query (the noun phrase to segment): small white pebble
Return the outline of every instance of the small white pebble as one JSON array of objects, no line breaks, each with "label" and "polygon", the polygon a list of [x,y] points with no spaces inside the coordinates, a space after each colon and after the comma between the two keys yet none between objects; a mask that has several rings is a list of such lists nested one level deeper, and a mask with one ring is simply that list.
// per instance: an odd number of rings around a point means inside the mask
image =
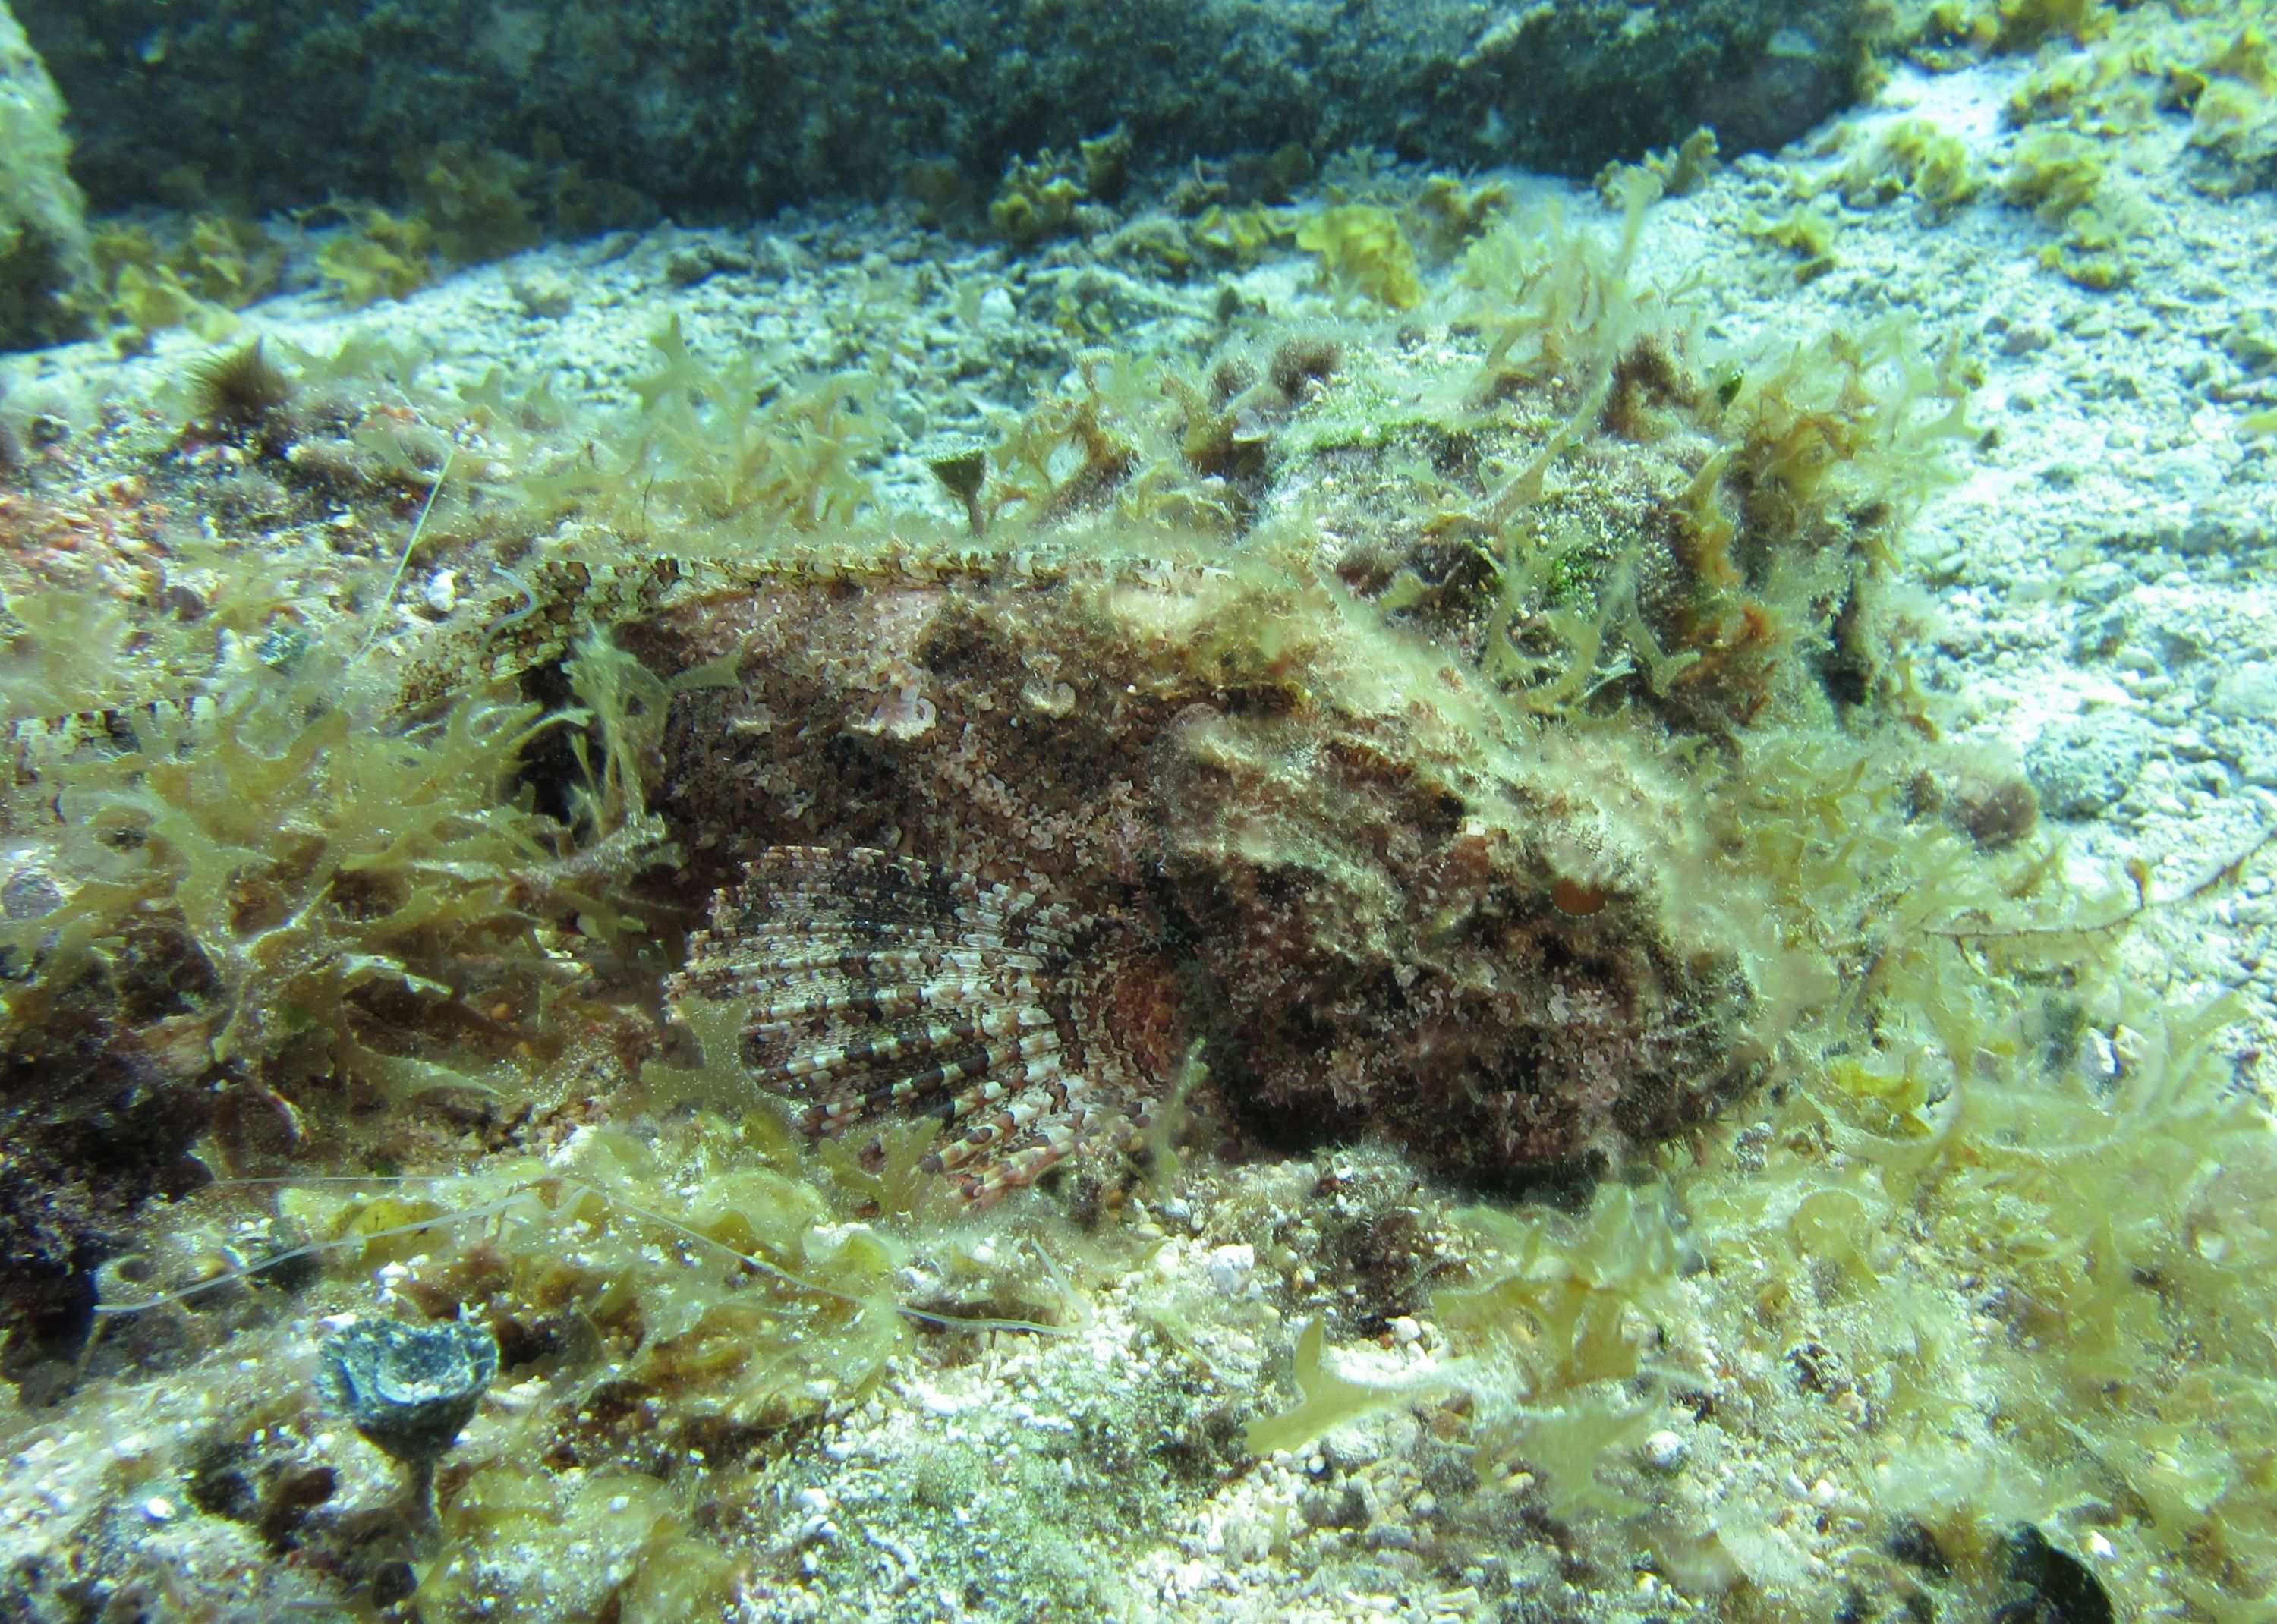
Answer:
[{"label": "small white pebble", "polygon": [[1822,1476],[1811,1485],[1809,1499],[1814,1505],[1823,1508],[1832,1506],[1838,1497],[1838,1490],[1830,1479]]},{"label": "small white pebble", "polygon": [[446,569],[436,572],[428,578],[423,586],[423,597],[429,608],[438,614],[447,614],[455,607],[458,598],[458,578],[455,570]]},{"label": "small white pebble", "polygon": [[1411,1317],[1403,1315],[1391,1319],[1390,1328],[1394,1342],[1402,1346],[1412,1345],[1420,1339],[1421,1333],[1418,1322]]},{"label": "small white pebble", "polygon": [[1673,1471],[1683,1464],[1688,1454],[1688,1447],[1683,1438],[1673,1430],[1663,1429],[1651,1433],[1644,1441],[1642,1450],[1644,1464],[1657,1471]]},{"label": "small white pebble", "polygon": [[1222,1295],[1231,1298],[1244,1294],[1251,1284],[1255,1270],[1254,1248],[1246,1243],[1220,1246],[1210,1253],[1205,1264],[1205,1271],[1214,1287]]},{"label": "small white pebble", "polygon": [[2107,1538],[2098,1532],[2090,1534],[2087,1543],[2087,1548],[2090,1555],[2099,1559],[2109,1559],[2115,1556],[2115,1549]]},{"label": "small white pebble", "polygon": [[833,1543],[839,1537],[840,1530],[829,1518],[817,1515],[807,1519],[801,1525],[797,1538],[800,1545],[808,1547]]},{"label": "small white pebble", "polygon": [[527,317],[555,319],[567,314],[574,307],[574,296],[567,280],[557,272],[539,269],[511,281],[508,287]]},{"label": "small white pebble", "polygon": [[1013,299],[1007,289],[1000,285],[988,289],[980,299],[977,310],[978,324],[984,329],[999,328],[1009,324],[1015,318],[1017,311]]},{"label": "small white pebble", "polygon": [[170,1522],[177,1515],[177,1510],[171,1501],[163,1497],[153,1497],[142,1503],[142,1513],[148,1520],[155,1523],[163,1523]]},{"label": "small white pebble", "polygon": [[795,1499],[800,1508],[812,1515],[826,1514],[832,1507],[832,1498],[826,1490],[816,1486],[809,1486],[799,1491]]}]

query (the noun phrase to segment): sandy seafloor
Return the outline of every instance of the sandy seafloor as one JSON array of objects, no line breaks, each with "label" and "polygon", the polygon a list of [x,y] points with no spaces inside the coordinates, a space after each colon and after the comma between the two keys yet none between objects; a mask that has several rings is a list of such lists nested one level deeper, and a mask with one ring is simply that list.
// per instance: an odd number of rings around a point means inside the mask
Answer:
[{"label": "sandy seafloor", "polygon": [[[1798,285],[1792,255],[1749,232],[1750,218],[1781,215],[1795,173],[1839,167],[1880,121],[1923,113],[1991,158],[2015,139],[1999,112],[2024,64],[2003,61],[1939,78],[1904,72],[1847,125],[1850,144],[1815,140],[1776,158],[1748,158],[1650,212],[1636,276],[1684,292],[1710,343],[1900,318],[1931,343],[1955,335],[1983,369],[1970,414],[1982,436],[1950,452],[1957,478],[1931,497],[1909,537],[1908,567],[1933,606],[1919,669],[1946,732],[2025,762],[2083,884],[2105,887],[2130,859],[2151,864],[2153,895],[2182,892],[2277,815],[2277,443],[2239,428],[2272,394],[2222,342],[2260,311],[2277,323],[2277,194],[2209,197],[2182,182],[2187,125],[2171,118],[2130,148],[2158,224],[2131,248],[2132,280],[2109,292],[2078,288],[2037,262],[2052,232],[1988,190],[1938,222],[1908,200],[1843,214],[1832,269]],[[770,1479],[778,1532],[739,1603],[748,1620],[1093,1617],[1208,1620],[1715,1616],[1718,1596],[1643,1555],[1624,1572],[1602,1537],[1555,1595],[1481,1561],[1450,1575],[1420,1559],[1435,1540],[1428,1428],[1395,1412],[1143,1511],[1153,1533],[1061,1541],[1040,1505],[1033,1444],[1089,1426],[1177,1351],[1139,1334],[1140,1304],[1165,1294],[1222,1310],[1194,1357],[1254,1370],[1287,1333],[1250,1288],[1255,1255],[1209,1226],[1209,1211],[1302,1200],[1329,1170],[1364,1178],[1371,1150],[1303,1164],[1193,1169],[1194,1193],[1163,1200],[1141,1227],[1161,1239],[1134,1273],[1092,1284],[1089,1322],[1071,1339],[1000,1338],[954,1362],[919,1362],[808,1438]],[[478,377],[494,363],[552,377],[560,395],[613,402],[649,363],[648,337],[675,315],[701,355],[785,345],[819,368],[895,348],[887,376],[909,389],[898,451],[982,426],[964,403],[1009,393],[1062,345],[1047,324],[1054,276],[992,245],[940,248],[895,211],[820,206],[748,231],[672,229],[544,248],[460,273],[400,302],[350,312],[305,292],[244,312],[252,327],[320,353],[360,331],[423,348],[438,376]],[[95,1385],[58,1411],[0,1414],[0,1567],[68,1560],[95,1508],[182,1576],[179,1594],[121,1617],[239,1616],[184,1599],[262,1559],[240,1527],[198,1515],[133,1468],[216,1393],[132,1380]],[[1779,1431],[1687,1428],[1661,1467],[1687,1480],[1671,1501],[1706,1518],[1740,1504],[1781,1547],[1759,1559],[1778,1581],[1754,1616],[1812,1616],[1860,1547],[1881,1539],[1872,1474]],[[2277,875],[2265,853],[2234,887],[2194,907],[2146,915],[2125,946],[2132,975],[2184,1001],[2223,985],[2242,990],[2242,1021],[2228,1040],[2246,1088],[2277,1081]],[[149,389],[204,347],[176,333],[148,357],[118,363],[90,345],[8,360],[11,406],[84,420],[93,401]],[[1218,282],[1162,285],[1087,271],[1168,339],[1208,332]],[[1243,297],[1277,313],[1328,315],[1306,256],[1287,253],[1234,277]],[[1408,1323],[1347,1358],[1425,1387],[1443,1341],[1429,1324]],[[344,1445],[340,1504],[385,1500],[393,1480],[376,1453]],[[898,455],[880,482],[892,500],[948,512],[919,463]],[[1593,194],[1574,192],[1575,218],[1611,223]],[[890,333],[866,324],[889,291],[897,313]],[[481,1450],[487,1413],[461,1448]]]}]

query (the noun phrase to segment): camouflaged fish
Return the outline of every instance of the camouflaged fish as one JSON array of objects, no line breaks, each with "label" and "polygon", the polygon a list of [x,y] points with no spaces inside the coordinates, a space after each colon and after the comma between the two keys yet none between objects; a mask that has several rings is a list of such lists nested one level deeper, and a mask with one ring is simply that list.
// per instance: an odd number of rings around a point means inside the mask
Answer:
[{"label": "camouflaged fish", "polygon": [[[953,1178],[971,1203],[985,1206],[1087,1149],[1135,1149],[1143,1142],[1167,1048],[1169,983],[1139,955],[1120,950],[1123,927],[964,873],[867,848],[773,847],[748,867],[745,880],[714,897],[711,928],[692,937],[686,969],[670,982],[673,998],[743,1001],[740,1057],[759,1085],[789,1102],[807,1135],[855,1140],[884,1118],[933,1116],[942,1124],[941,1139],[924,1166]],[[883,1154],[874,1139],[857,1152],[870,1160]]]}]

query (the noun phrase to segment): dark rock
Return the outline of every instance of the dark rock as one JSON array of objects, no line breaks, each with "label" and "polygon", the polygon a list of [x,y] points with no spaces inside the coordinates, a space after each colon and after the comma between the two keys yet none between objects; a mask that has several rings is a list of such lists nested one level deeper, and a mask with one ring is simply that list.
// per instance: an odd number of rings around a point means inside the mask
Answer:
[{"label": "dark rock", "polygon": [[415,0],[377,8],[334,0],[182,0],[156,17],[140,0],[19,0],[18,12],[72,108],[80,179],[105,209],[155,200],[167,174],[202,167],[216,196],[261,210],[402,192],[401,162],[443,141],[529,155],[582,181],[630,188],[683,218],[739,213],[813,195],[889,190],[914,161],[948,158],[979,186],[992,186],[1012,155],[1073,147],[1123,124],[1141,165],[1171,166],[1196,156],[1367,147],[1456,165],[1514,162],[1578,175],[1714,124],[1726,151],[1779,146],[1854,96],[1864,65],[1865,28],[1850,0],[1669,0],[1642,13],[1626,0],[1567,0],[1555,6],[1486,8],[1461,0],[1368,7],[1318,0],[1261,6],[1238,0],[1138,0],[1114,6],[999,5],[979,0],[858,0],[826,6],[704,0],[507,9],[464,0]]},{"label": "dark rock", "polygon": [[1371,1521],[1365,1495],[1356,1485],[1345,1484],[1308,1491],[1299,1499],[1299,1512],[1309,1528],[1356,1529],[1367,1528]]},{"label": "dark rock", "polygon": [[78,1381],[96,1298],[95,1270],[122,1249],[133,1209],[148,1195],[180,1195],[208,1178],[188,1149],[209,1121],[217,1067],[210,1056],[209,1013],[217,974],[177,918],[138,914],[107,958],[53,955],[43,947],[13,974],[14,1021],[0,1066],[0,1374],[19,1385],[19,1398],[60,1399]]},{"label": "dark rock", "polygon": [[2093,1573],[2081,1560],[2052,1546],[2037,1527],[2023,1523],[2008,1538],[2008,1583],[2022,1592],[2000,1605],[1992,1614],[1993,1624],[2110,1624],[2115,1615],[2109,1596]]},{"label": "dark rock", "polygon": [[247,1445],[226,1438],[209,1438],[194,1442],[185,1452],[183,1480],[186,1496],[193,1506],[208,1514],[241,1522],[251,1521],[258,1513],[262,1498],[249,1473],[252,1452]]},{"label": "dark rock", "polygon": [[338,1490],[338,1476],[333,1468],[295,1463],[279,1471],[271,1481],[255,1512],[256,1529],[270,1550],[279,1554],[298,1545],[301,1530],[312,1511],[327,1502]]},{"label": "dark rock", "polygon": [[1897,1559],[1935,1576],[1944,1576],[1951,1572],[1951,1561],[1932,1531],[1917,1520],[1909,1517],[1901,1520],[1892,1529],[1888,1543],[1889,1553]]}]

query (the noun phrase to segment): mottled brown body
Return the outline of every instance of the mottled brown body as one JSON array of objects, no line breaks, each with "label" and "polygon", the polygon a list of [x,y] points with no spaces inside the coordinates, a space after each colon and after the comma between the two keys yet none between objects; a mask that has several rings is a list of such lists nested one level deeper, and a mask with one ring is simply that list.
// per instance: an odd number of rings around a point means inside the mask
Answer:
[{"label": "mottled brown body", "polygon": [[[1603,1165],[1626,1144],[1698,1121],[1759,1065],[1747,932],[1737,918],[1674,894],[1672,877],[1703,869],[1705,842],[1681,790],[1631,747],[1526,719],[1464,672],[1325,593],[1268,572],[1131,562],[940,581],[794,581],[688,600],[621,635],[662,675],[735,656],[736,683],[686,690],[674,699],[658,803],[680,842],[688,891],[723,893],[682,986],[709,995],[750,964],[754,996],[782,1001],[803,951],[796,916],[849,943],[860,913],[835,892],[777,896],[791,869],[847,877],[887,850],[920,859],[1036,922],[1084,916],[1119,922],[1020,943],[1038,962],[977,961],[993,1006],[1048,1010],[1051,1028],[1114,1061],[1108,1107],[1042,1100],[973,1148],[981,1194],[1032,1177],[1071,1146],[1002,1177],[990,1169],[1080,1118],[1078,1141],[1128,1136],[1191,1032],[1232,1116],[1268,1143],[1390,1137],[1460,1181],[1506,1189]],[[747,1059],[826,1134],[899,1110],[938,1110],[957,1129],[1030,1086],[1007,1034],[958,1028],[929,1043],[956,1063],[917,1082],[849,1060],[816,1068],[813,1051],[891,1040],[918,1014],[895,988],[944,969],[958,907],[943,901],[914,960],[833,964],[825,978],[864,1007],[796,1005],[777,1028],[747,1034]]]}]

